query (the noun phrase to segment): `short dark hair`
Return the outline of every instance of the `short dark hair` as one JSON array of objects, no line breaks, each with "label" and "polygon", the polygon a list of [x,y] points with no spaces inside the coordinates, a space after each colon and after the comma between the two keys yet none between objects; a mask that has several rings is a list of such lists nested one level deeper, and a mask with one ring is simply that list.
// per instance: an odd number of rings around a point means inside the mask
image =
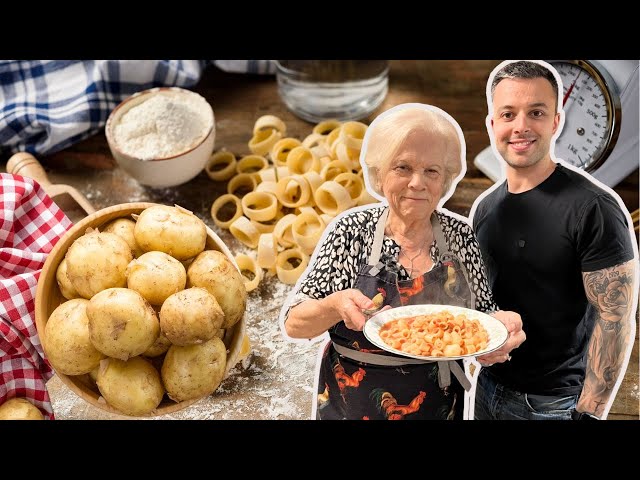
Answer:
[{"label": "short dark hair", "polygon": [[498,83],[505,79],[516,78],[531,79],[540,78],[544,78],[549,81],[557,98],[559,86],[555,77],[549,69],[540,64],[530,61],[518,61],[506,65],[497,72],[493,79],[491,87],[491,97],[493,98],[495,89]]}]

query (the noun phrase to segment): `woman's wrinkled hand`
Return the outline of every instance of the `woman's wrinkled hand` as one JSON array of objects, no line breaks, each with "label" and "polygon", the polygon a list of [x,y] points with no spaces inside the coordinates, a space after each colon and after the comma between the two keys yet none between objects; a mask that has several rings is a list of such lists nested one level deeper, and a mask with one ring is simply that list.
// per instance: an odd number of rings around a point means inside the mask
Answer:
[{"label": "woman's wrinkled hand", "polygon": [[363,310],[375,308],[374,302],[360,291],[356,289],[348,289],[337,292],[326,298],[331,300],[331,306],[349,329],[357,331],[362,331],[365,323],[369,317],[364,314]]},{"label": "woman's wrinkled hand", "polygon": [[526,335],[522,328],[523,325],[521,317],[518,313],[511,311],[497,311],[490,314],[505,325],[509,333],[507,340],[502,347],[486,355],[476,357],[481,366],[490,366],[496,363],[502,363],[511,360],[511,353],[514,349],[519,347],[526,339]]}]

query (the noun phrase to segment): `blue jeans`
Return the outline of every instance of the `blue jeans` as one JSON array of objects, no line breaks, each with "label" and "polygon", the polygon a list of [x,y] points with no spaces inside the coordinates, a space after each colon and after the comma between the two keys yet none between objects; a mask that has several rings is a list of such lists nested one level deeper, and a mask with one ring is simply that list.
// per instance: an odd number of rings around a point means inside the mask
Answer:
[{"label": "blue jeans", "polygon": [[567,395],[555,396],[527,394],[510,389],[497,382],[496,378],[486,369],[482,369],[477,380],[474,413],[474,419],[479,420],[571,420],[571,411],[576,405],[579,395]]}]

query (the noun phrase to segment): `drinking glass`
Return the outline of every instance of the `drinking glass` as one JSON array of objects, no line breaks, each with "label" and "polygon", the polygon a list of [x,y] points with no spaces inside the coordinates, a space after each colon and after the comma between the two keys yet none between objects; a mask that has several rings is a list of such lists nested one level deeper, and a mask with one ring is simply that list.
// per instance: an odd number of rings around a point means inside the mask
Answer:
[{"label": "drinking glass", "polygon": [[385,99],[388,89],[388,60],[275,60],[279,95],[288,108],[296,115],[305,120],[317,123],[326,119],[349,120],[359,120],[371,114]]}]

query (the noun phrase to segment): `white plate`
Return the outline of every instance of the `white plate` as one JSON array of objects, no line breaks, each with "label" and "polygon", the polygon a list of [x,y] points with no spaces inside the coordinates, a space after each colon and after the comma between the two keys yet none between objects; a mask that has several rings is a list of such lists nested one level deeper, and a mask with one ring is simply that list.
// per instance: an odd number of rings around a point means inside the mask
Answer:
[{"label": "white plate", "polygon": [[[411,305],[386,310],[370,318],[365,324],[363,331],[366,338],[373,344],[386,351],[407,357],[425,360],[437,361],[458,359],[474,357],[489,353],[501,347],[506,341],[509,333],[503,323],[491,316],[485,313],[461,307],[442,305]],[[476,353],[453,357],[437,357],[414,355],[396,349],[388,345],[380,338],[379,333],[382,326],[390,321],[400,318],[438,313],[443,311],[447,311],[454,315],[465,314],[468,319],[476,319],[486,329],[489,336],[489,343],[485,349]]]}]

